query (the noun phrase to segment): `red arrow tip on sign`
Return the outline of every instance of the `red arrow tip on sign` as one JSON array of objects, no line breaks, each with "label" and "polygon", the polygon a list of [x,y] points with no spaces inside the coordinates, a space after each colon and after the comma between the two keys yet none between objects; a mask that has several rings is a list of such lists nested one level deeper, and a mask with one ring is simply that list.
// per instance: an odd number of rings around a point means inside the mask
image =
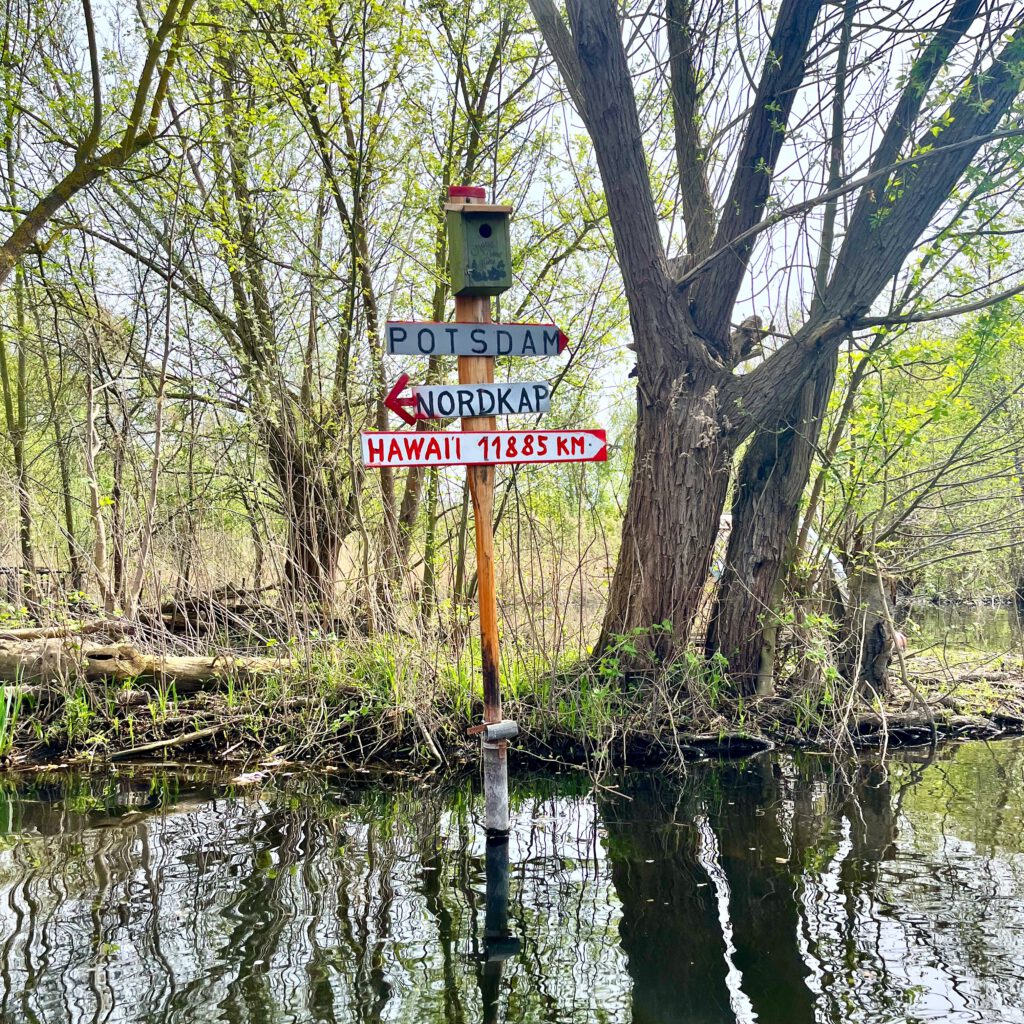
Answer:
[{"label": "red arrow tip on sign", "polygon": [[406,407],[415,406],[415,397],[399,397],[409,382],[408,374],[402,374],[384,400],[385,406],[396,414],[408,424],[412,425],[416,423],[417,417],[408,411]]},{"label": "red arrow tip on sign", "polygon": [[565,332],[559,330],[558,335],[558,353],[561,354],[568,346],[569,340]]}]

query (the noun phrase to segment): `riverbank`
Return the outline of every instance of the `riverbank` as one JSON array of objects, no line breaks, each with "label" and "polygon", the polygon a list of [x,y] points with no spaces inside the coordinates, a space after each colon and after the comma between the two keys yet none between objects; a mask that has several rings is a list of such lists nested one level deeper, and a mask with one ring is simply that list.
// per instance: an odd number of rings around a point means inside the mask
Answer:
[{"label": "riverbank", "polygon": [[[127,636],[122,625],[0,638],[0,667],[9,681],[0,700],[0,763],[9,767],[155,759],[194,759],[244,768],[282,761],[356,769],[373,766],[421,773],[471,762],[477,755],[477,741],[466,731],[480,719],[477,661],[472,643],[454,657],[443,648],[390,637],[387,641],[326,639],[302,645],[284,644],[261,655],[232,652],[141,649],[145,637]],[[1024,668],[1016,655],[952,659],[924,654],[907,660],[905,681],[897,665],[886,698],[868,700],[834,677],[782,683],[772,696],[739,698],[730,692],[720,664],[696,658],[672,670],[623,680],[613,661],[548,667],[539,659],[509,659],[503,671],[504,715],[520,725],[515,755],[537,765],[578,765],[597,773],[622,765],[645,766],[753,752],[775,746],[842,752],[865,746],[883,747],[1024,733]]]}]

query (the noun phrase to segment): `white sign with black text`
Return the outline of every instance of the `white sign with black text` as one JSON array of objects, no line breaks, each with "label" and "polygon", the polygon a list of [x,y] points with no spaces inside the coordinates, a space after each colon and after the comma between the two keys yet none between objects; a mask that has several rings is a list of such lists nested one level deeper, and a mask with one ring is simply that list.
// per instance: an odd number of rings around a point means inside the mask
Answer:
[{"label": "white sign with black text", "polygon": [[567,337],[554,324],[491,323],[452,323],[388,321],[385,332],[388,354],[403,356],[516,356],[551,357],[559,355],[566,347]]}]

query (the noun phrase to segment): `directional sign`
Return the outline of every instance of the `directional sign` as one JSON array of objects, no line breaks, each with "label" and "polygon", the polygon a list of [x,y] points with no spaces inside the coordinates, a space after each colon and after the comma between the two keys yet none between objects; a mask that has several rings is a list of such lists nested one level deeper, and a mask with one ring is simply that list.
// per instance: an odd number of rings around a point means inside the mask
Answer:
[{"label": "directional sign", "polygon": [[426,466],[607,461],[607,447],[605,430],[583,430],[485,431],[388,432],[366,431],[361,434],[363,463],[368,468]]},{"label": "directional sign", "polygon": [[390,321],[386,323],[387,350],[391,355],[519,356],[554,357],[565,349],[568,339],[554,324],[458,323],[412,322]]},{"label": "directional sign", "polygon": [[411,425],[418,420],[480,416],[535,414],[549,411],[551,387],[545,382],[486,384],[449,386],[445,385],[413,386],[409,397],[400,396],[409,381],[408,375],[402,374],[385,399],[385,405]]}]

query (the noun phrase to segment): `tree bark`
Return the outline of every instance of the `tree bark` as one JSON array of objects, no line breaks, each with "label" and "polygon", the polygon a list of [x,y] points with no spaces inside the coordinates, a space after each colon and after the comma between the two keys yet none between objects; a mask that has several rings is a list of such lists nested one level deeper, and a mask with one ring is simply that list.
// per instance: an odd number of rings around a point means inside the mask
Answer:
[{"label": "tree bark", "polygon": [[853,573],[849,582],[849,596],[842,626],[842,643],[840,653],[840,667],[844,677],[868,695],[884,695],[888,690],[888,668],[894,652],[896,640],[890,621],[882,590],[886,588],[890,603],[895,597],[893,582],[868,567],[863,567]]},{"label": "tree bark", "polygon": [[[814,452],[837,371],[838,349],[826,353],[816,373],[776,422],[757,430],[741,464],[733,511],[733,525],[724,573],[718,592],[707,643],[709,653],[719,650],[729,659],[730,674],[741,692],[769,691],[773,674],[778,610],[786,567],[792,560],[801,497],[808,483]],[[912,76],[915,87],[904,92],[870,164],[875,171],[895,161],[918,116],[928,88],[945,63],[955,45],[977,14],[978,0],[957,0],[943,25],[916,61]],[[836,190],[842,182],[847,66],[856,2],[846,1],[837,59],[828,165],[828,191]],[[823,307],[833,253],[837,199],[826,204],[815,278],[815,297],[810,316],[817,316]]]},{"label": "tree bark", "polygon": [[335,577],[341,545],[351,528],[352,495],[347,502],[343,496],[341,482],[322,459],[310,454],[301,444],[286,439],[270,430],[271,435],[265,439],[271,469],[284,500],[287,525],[287,553],[285,576],[287,584],[295,596],[322,609],[326,615],[330,615],[334,602]]},{"label": "tree bark", "polygon": [[[600,644],[614,649],[616,635],[655,627],[641,654],[670,658],[687,641],[705,583],[733,454],[743,438],[762,430],[744,477],[750,500],[774,478],[756,459],[790,433],[783,460],[799,471],[809,453],[797,444],[800,419],[793,411],[808,382],[830,377],[844,337],[861,322],[885,286],[896,275],[981,146],[997,128],[1021,90],[1024,37],[1004,32],[1004,44],[981,71],[972,72],[943,113],[931,121],[933,144],[915,160],[892,167],[931,96],[928,86],[964,30],[973,22],[976,0],[957,0],[918,63],[870,165],[878,176],[855,186],[861,190],[834,261],[829,243],[814,302],[801,328],[748,374],[731,372],[743,356],[743,334],[731,331],[734,308],[746,277],[755,237],[781,222],[781,214],[764,217],[795,98],[802,87],[809,54],[821,76],[820,42],[812,44],[821,3],[781,0],[753,101],[746,114],[734,172],[709,253],[671,284],[644,149],[634,76],[625,52],[621,7],[612,0],[568,0],[568,26],[552,0],[529,0],[532,11],[594,145],[637,350],[638,409],[635,457],[620,551]],[[671,6],[678,32],[668,45],[682,147],[700,148],[689,109],[692,89],[683,5]],[[748,565],[761,603],[769,605],[781,556],[776,545],[763,560],[754,543],[755,524],[745,515],[735,545],[748,547]],[[787,480],[778,500],[777,519],[799,495],[798,480]],[[721,632],[744,639],[750,624],[721,622]],[[693,204],[686,230],[702,232],[700,203]],[[784,214],[791,217],[827,200],[820,198]],[[782,529],[773,544],[784,545],[790,530]],[[737,584],[735,602],[750,596]],[[684,166],[694,153],[676,154]]]},{"label": "tree bark", "polygon": [[729,676],[742,694],[769,690],[773,666],[764,659],[774,660],[774,645],[764,646],[765,633],[774,631],[773,617],[777,611],[778,586],[792,551],[801,498],[807,484],[821,426],[835,378],[837,362],[833,358],[822,366],[816,378],[806,383],[792,405],[770,430],[757,431],[741,461],[732,507],[733,517],[724,571],[718,587],[706,641],[707,654],[721,652],[729,662]]},{"label": "tree bark", "polygon": [[686,646],[708,577],[711,556],[725,500],[736,440],[722,426],[717,390],[713,384],[686,386],[687,374],[681,368],[672,373],[641,371],[638,393],[636,445],[620,551],[611,587],[599,648],[614,651],[618,637],[632,634],[630,643],[641,651],[641,664],[652,655],[658,660],[669,660]]}]

